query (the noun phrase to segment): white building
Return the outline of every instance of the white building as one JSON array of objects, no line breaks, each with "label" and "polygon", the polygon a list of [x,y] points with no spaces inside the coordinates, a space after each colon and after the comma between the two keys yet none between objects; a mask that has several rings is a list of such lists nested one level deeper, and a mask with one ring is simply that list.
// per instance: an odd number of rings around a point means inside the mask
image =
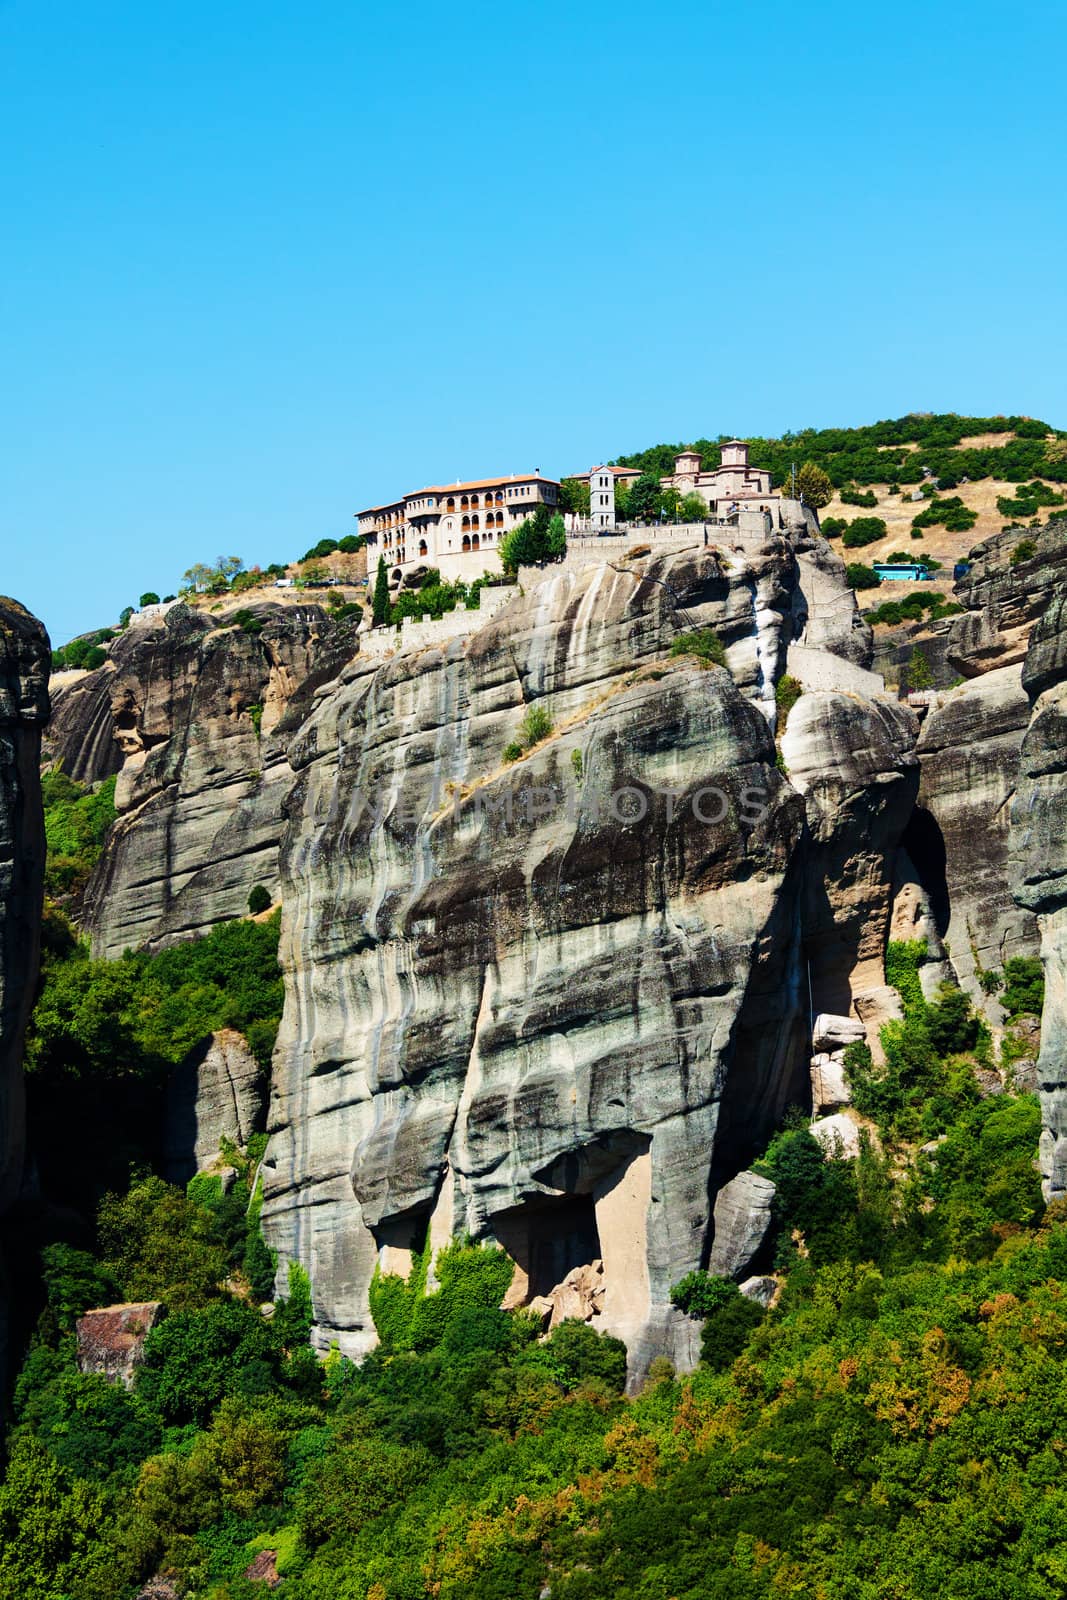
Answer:
[{"label": "white building", "polygon": [[615,528],[615,476],[612,469],[604,464],[590,469],[589,477],[590,491],[590,524],[596,531]]},{"label": "white building", "polygon": [[702,470],[700,452],[693,450],[682,451],[675,457],[675,472],[660,479],[662,488],[676,488],[682,496],[695,491],[705,500],[711,513],[720,516],[727,515],[734,509],[753,509],[770,512],[777,526],[779,520],[780,494],[771,490],[771,472],[750,466],[748,459],[749,447],[746,442],[734,439],[720,445],[721,459],[718,468]]},{"label": "white building", "polygon": [[367,539],[369,572],[373,571],[379,554],[384,555],[393,582],[420,566],[437,567],[445,580],[471,580],[485,572],[500,571],[499,545],[506,533],[526,520],[541,503],[554,513],[559,506],[559,483],[536,473],[462,482],[449,486],[432,486],[407,494],[397,501],[357,513],[359,533]]}]

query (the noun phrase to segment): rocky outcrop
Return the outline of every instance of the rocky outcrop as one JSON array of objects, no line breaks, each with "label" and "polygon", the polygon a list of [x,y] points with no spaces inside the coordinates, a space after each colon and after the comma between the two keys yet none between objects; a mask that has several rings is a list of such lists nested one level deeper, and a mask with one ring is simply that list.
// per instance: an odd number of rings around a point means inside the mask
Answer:
[{"label": "rocky outcrop", "polygon": [[[173,606],[161,617],[135,621],[111,646],[109,661],[70,692],[86,712],[80,733],[75,704],[52,740],[51,755],[76,775],[84,741],[99,746],[103,696],[109,700],[112,736],[122,756],[115,797],[118,816],[99,866],[86,891],[83,917],[97,955],[116,956],[129,947],[150,947],[208,930],[217,921],[245,913],[249,891],[257,882],[276,890],[283,796],[291,779],[285,750],[317,687],[333,678],[358,647],[353,625],[333,623],[318,606],[290,607],[252,602],[252,627],[221,624],[185,606]],[[98,753],[91,772],[106,764]]]},{"label": "rocky outcrop", "polygon": [[[714,1191],[743,1165],[742,1145],[763,1139],[789,1099],[802,1098],[807,1052],[799,957],[802,802],[778,772],[764,704],[784,655],[792,566],[786,549],[724,572],[710,552],[654,559],[635,574],[600,567],[548,577],[470,639],[373,666],[355,661],[320,701],[289,751],[299,777],[287,803],[281,953],[288,995],[276,1052],[263,1221],[268,1242],[311,1273],[319,1340],[358,1354],[374,1341],[366,1291],[379,1253],[398,1266],[428,1230],[434,1243],[457,1231],[499,1241],[512,1257],[521,1300],[549,1293],[577,1268],[603,1262],[604,1296],[595,1324],[626,1338],[637,1367],[658,1352],[691,1359],[670,1285],[710,1256]],[[667,656],[678,631],[711,623],[721,633],[733,674]],[[557,731],[523,760],[503,766],[500,756],[529,704],[548,706]]]},{"label": "rocky outcrop", "polygon": [[[971,570],[955,584],[955,594],[967,611],[953,622],[946,651],[951,664],[967,678],[1024,661],[1031,628],[1067,583],[1067,521],[1057,521],[1039,530],[1011,528],[977,546],[970,554]],[[1024,541],[1035,545],[1035,554],[1026,560],[1012,560]]]},{"label": "rocky outcrop", "polygon": [[[1019,780],[1020,754],[1031,711],[1019,666],[1006,666],[966,682],[942,698],[925,720],[918,744],[920,767],[919,812],[909,827],[910,854],[933,903],[933,911],[955,978],[994,1022],[1001,1020],[1000,1007],[982,991],[980,977],[982,970],[999,970],[1010,956],[1036,954],[1038,940],[1035,919],[1013,897],[1008,868],[1011,807]],[[929,936],[930,929],[915,927],[914,934]]]},{"label": "rocky outcrop", "polygon": [[1067,1193],[1067,593],[1061,588],[1034,626],[1021,681],[1031,700],[1031,716],[1021,749],[1019,782],[1011,810],[1011,864],[1017,902],[1038,918],[1046,986],[1037,1077],[1042,1106],[1041,1168],[1047,1199]]},{"label": "rocky outcrop", "polygon": [[716,1197],[714,1208],[714,1238],[707,1269],[713,1276],[746,1278],[760,1253],[771,1227],[773,1202],[777,1188],[771,1180],[747,1169],[722,1186]]},{"label": "rocky outcrop", "polygon": [[183,1185],[196,1173],[216,1162],[224,1138],[243,1148],[251,1136],[265,1126],[267,1090],[265,1075],[241,1033],[225,1028],[200,1041],[173,1071],[167,1085],[164,1151],[169,1181]]},{"label": "rocky outcrop", "polygon": [[54,674],[50,683],[51,715],[42,746],[42,758],[46,763],[59,766],[77,783],[92,786],[118,773],[123,763],[123,750],[117,738],[112,706],[111,691],[115,673],[109,662],[95,671],[71,671]]},{"label": "rocky outcrop", "polygon": [[125,1303],[89,1311],[76,1322],[77,1365],[80,1373],[104,1377],[108,1382],[132,1389],[137,1371],[144,1358],[144,1347],[148,1336],[160,1319],[163,1309],[160,1301]]},{"label": "rocky outcrop", "polygon": [[794,593],[793,632],[798,645],[804,650],[821,651],[852,663],[860,669],[870,668],[873,656],[873,632],[860,612],[855,591],[846,582],[845,564],[825,539],[798,530],[792,541],[798,569],[798,581]]},{"label": "rocky outcrop", "polygon": [[21,1184],[25,1147],[23,1056],[25,1033],[36,984],[40,934],[45,847],[39,776],[40,736],[48,715],[49,640],[43,626],[15,601],[0,597],[0,1216],[9,1208]]},{"label": "rocky outcrop", "polygon": [[804,900],[805,945],[812,1010],[849,1016],[857,993],[884,982],[883,961],[891,904],[895,853],[913,808],[920,773],[914,749],[918,724],[912,712],[894,700],[836,692],[804,692],[792,709],[780,744],[792,785],[804,796],[810,838]]}]

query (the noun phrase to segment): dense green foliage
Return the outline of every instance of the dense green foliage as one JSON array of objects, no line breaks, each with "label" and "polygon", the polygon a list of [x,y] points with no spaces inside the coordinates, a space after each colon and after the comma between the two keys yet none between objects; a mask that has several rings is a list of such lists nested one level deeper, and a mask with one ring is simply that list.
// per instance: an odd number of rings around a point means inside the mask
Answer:
[{"label": "dense green foliage", "polygon": [[928,504],[912,521],[912,529],[917,530],[941,524],[949,532],[968,532],[978,520],[977,513],[966,506],[958,496],[947,498],[939,498],[935,496]]},{"label": "dense green foliage", "polygon": [[76,669],[91,671],[102,665],[108,656],[102,646],[114,639],[114,630],[103,629],[76,638],[60,648],[53,650],[51,660],[53,671]]},{"label": "dense green foliage", "polygon": [[723,642],[713,628],[708,627],[679,634],[671,643],[670,653],[671,657],[690,656],[709,666],[713,665],[724,666],[726,658]]},{"label": "dense green foliage", "polygon": [[848,563],[846,567],[846,580],[850,587],[858,590],[862,590],[879,587],[881,580],[880,576],[869,566],[862,563]]},{"label": "dense green foliage", "polygon": [[[824,470],[836,488],[886,483],[918,485],[928,468],[943,489],[957,486],[963,477],[975,480],[991,477],[1020,484],[1039,478],[1067,483],[1067,453],[1061,449],[1065,434],[1057,434],[1044,422],[1018,417],[964,417],[953,414],[913,415],[856,428],[806,429],[774,439],[750,437],[750,460],[755,466],[771,470],[775,486],[787,489],[793,467],[809,461]],[[720,446],[728,436],[718,438],[663,444],[619,457],[615,464],[631,466],[656,477],[673,472],[675,456],[683,449],[699,450],[703,469],[719,466]],[[1002,444],[963,447],[960,441],[980,434],[1015,434]]]},{"label": "dense green foliage", "polygon": [[865,618],[871,625],[883,624],[893,626],[908,622],[920,622],[927,618],[934,620],[959,613],[963,608],[956,602],[946,601],[943,595],[933,590],[913,590],[908,593],[904,599],[887,601],[864,612]]},{"label": "dense green foliage", "polygon": [[842,530],[842,543],[845,548],[860,548],[883,539],[888,531],[885,521],[878,517],[863,517],[855,519]]},{"label": "dense green foliage", "polygon": [[115,777],[107,779],[93,791],[75,783],[58,767],[43,772],[41,781],[47,848],[45,889],[48,896],[80,895],[100,855],[105,837],[116,815],[114,803]]},{"label": "dense green foliage", "polygon": [[566,552],[566,535],[564,519],[558,512],[553,516],[545,504],[539,503],[531,516],[505,535],[500,545],[500,558],[505,571],[512,574],[516,573],[520,566],[533,565],[561,560]]}]

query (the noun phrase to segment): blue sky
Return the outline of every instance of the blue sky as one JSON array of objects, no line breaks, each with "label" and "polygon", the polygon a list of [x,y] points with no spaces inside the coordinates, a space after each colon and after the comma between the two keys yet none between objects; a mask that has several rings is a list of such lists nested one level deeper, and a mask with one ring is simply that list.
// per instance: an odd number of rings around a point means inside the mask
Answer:
[{"label": "blue sky", "polygon": [[574,4],[369,7],[333,0],[157,0],[0,0],[0,283],[4,380],[0,389],[0,586],[42,615],[56,641],[112,619],[145,588],[168,592],[191,562],[237,553],[248,563],[291,559],[320,537],[352,531],[354,510],[428,482],[538,467],[557,475],[659,440],[861,422],[914,410],[1028,413],[1067,427],[1067,245],[1062,6],[969,4]]}]

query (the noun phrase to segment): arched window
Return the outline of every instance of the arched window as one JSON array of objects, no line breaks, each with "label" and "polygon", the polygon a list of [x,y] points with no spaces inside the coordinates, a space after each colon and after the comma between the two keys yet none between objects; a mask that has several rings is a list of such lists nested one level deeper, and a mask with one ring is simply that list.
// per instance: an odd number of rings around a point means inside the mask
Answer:
[{"label": "arched window", "polygon": [[473,535],[472,546],[474,550],[478,550],[480,547],[479,535],[476,533]]},{"label": "arched window", "polygon": [[393,581],[399,583],[401,579],[402,575],[401,569],[398,566],[393,573]]},{"label": "arched window", "polygon": [[461,497],[461,508],[464,509],[468,508],[469,504],[468,497],[465,495]]},{"label": "arched window", "polygon": [[471,548],[471,541],[469,536],[465,534],[462,540],[462,550],[467,553]]},{"label": "arched window", "polygon": [[502,527],[504,523],[504,516],[503,511],[497,511],[495,520],[498,527]]},{"label": "arched window", "polygon": [[479,516],[475,513],[471,518],[471,525],[472,529],[477,529],[479,526]]},{"label": "arched window", "polygon": [[471,523],[469,515],[462,518],[462,528],[467,531],[470,527]]},{"label": "arched window", "polygon": [[472,507],[477,507],[479,504],[479,497],[477,493],[471,495],[470,503]]},{"label": "arched window", "polygon": [[454,497],[450,496],[446,503],[446,512],[454,512],[456,508]]},{"label": "arched window", "polygon": [[421,540],[419,546],[419,556],[426,556],[428,553],[428,548],[426,540]]},{"label": "arched window", "polygon": [[504,499],[504,495],[502,490],[497,490],[495,495],[495,499],[497,504],[501,504]]}]

